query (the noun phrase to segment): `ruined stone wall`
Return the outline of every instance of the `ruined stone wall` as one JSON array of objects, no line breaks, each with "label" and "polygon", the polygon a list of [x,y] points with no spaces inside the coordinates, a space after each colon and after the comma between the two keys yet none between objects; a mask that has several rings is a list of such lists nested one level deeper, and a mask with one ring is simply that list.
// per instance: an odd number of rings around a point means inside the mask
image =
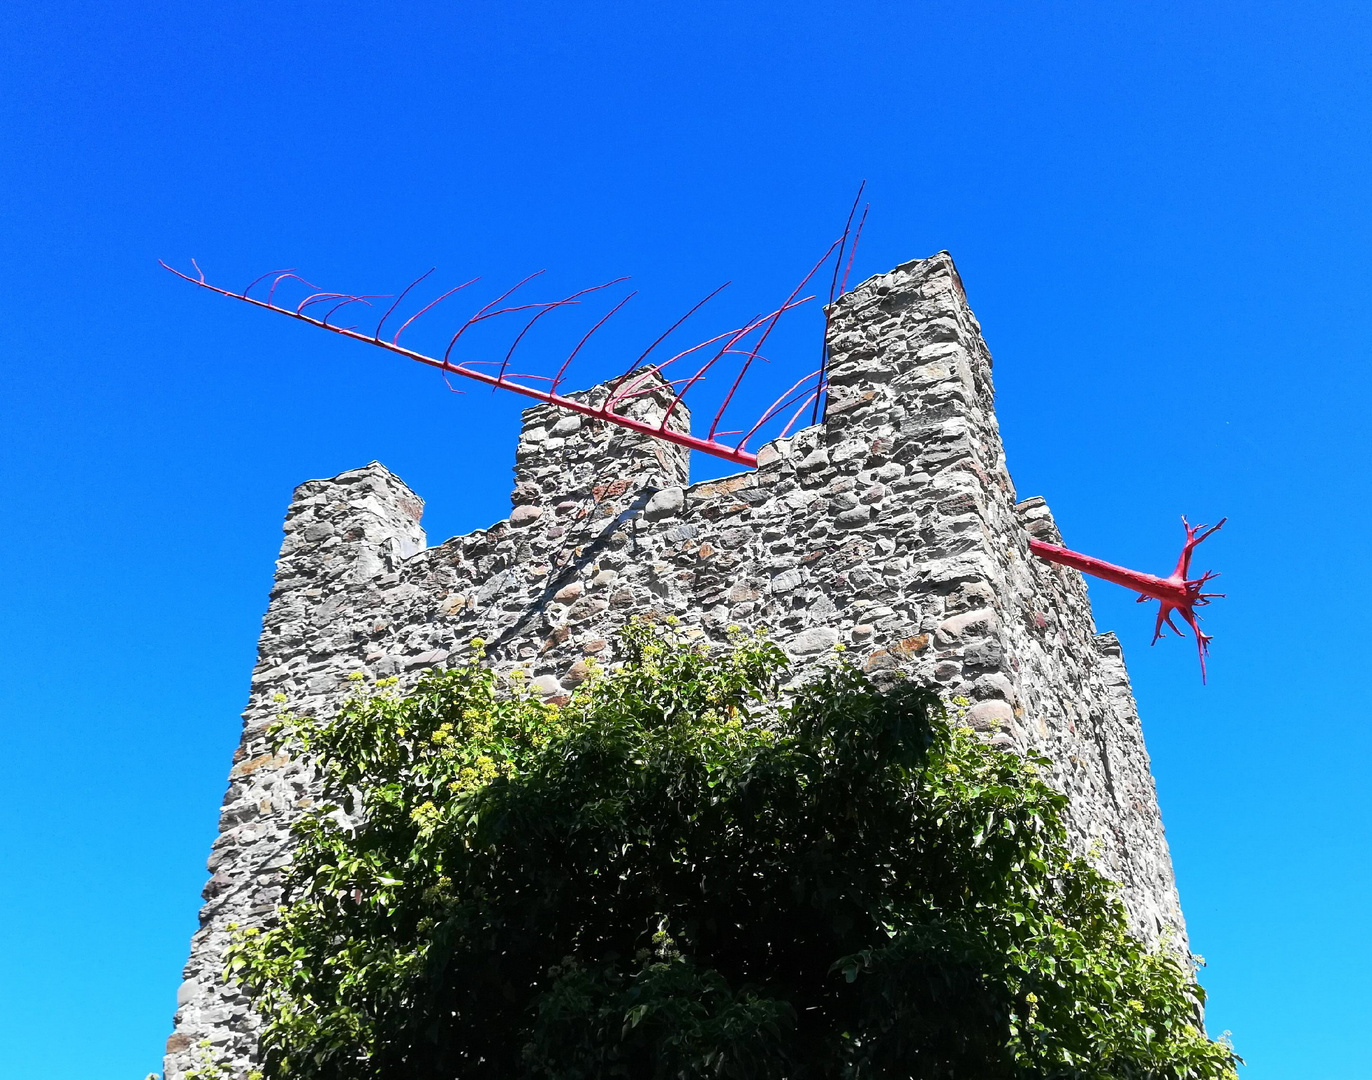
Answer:
[{"label": "ruined stone wall", "polygon": [[[1043,499],[1016,500],[994,416],[990,358],[950,257],[942,253],[868,280],[833,306],[830,319],[831,395],[824,423],[762,448],[757,470],[690,486],[686,450],[543,405],[527,411],[517,452],[513,512],[492,527],[426,549],[418,497],[379,464],[300,486],[293,500],[217,840],[166,1061],[166,1080],[180,1080],[200,1039],[210,1039],[220,1060],[247,1063],[254,1047],[255,1019],[243,994],[219,981],[228,924],[260,922],[277,903],[290,823],[313,795],[307,763],[272,754],[265,735],[282,695],[296,713],[327,715],[346,695],[349,672],[408,677],[459,652],[474,635],[488,641],[494,663],[525,666],[544,695],[557,698],[586,677],[586,657],[612,655],[613,629],[634,613],[669,614],[710,640],[722,641],[729,625],[766,626],[802,669],[840,644],[871,673],[902,670],[971,700],[969,720],[997,744],[1042,753],[1053,762],[1052,782],[1069,795],[1074,841],[1120,883],[1137,934],[1187,945],[1143,737],[1117,640],[1095,630],[1081,575],[1029,557],[1028,538],[1061,540]],[[669,396],[660,388],[634,401],[634,415],[660,418]],[[671,422],[683,430],[689,419],[679,407]]]}]

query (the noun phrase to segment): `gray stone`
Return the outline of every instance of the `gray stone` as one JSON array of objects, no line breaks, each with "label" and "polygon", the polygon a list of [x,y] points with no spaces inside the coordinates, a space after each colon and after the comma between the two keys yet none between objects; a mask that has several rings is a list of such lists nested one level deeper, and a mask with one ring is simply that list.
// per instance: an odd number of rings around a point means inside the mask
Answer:
[{"label": "gray stone", "polygon": [[563,675],[560,681],[562,687],[569,689],[575,688],[591,676],[591,666],[585,660],[578,660],[571,665]]},{"label": "gray stone", "polygon": [[966,640],[979,640],[997,632],[999,628],[999,618],[992,609],[981,609],[964,613],[945,620],[938,626],[935,637],[936,643],[940,645],[948,645]]},{"label": "gray stone", "polygon": [[557,695],[562,691],[561,681],[555,676],[550,674],[536,676],[531,682],[531,687],[544,697]]},{"label": "gray stone", "polygon": [[830,651],[838,641],[838,631],[831,627],[815,627],[797,634],[786,646],[786,652],[796,656],[807,656]]},{"label": "gray stone", "polygon": [[1014,715],[1012,707],[1005,701],[992,699],[980,702],[967,711],[965,718],[970,726],[979,731],[999,731],[1007,728],[1013,723]]},{"label": "gray stone", "polygon": [[680,487],[672,487],[656,493],[650,500],[644,510],[644,516],[649,520],[656,520],[676,514],[681,510],[684,502],[684,490]]},{"label": "gray stone", "polygon": [[555,602],[563,604],[571,604],[581,597],[583,587],[580,582],[572,582],[558,591],[553,598]]}]

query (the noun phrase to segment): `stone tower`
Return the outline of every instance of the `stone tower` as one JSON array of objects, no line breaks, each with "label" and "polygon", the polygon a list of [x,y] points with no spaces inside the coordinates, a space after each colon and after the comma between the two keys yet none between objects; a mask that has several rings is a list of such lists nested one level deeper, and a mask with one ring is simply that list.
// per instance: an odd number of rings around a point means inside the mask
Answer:
[{"label": "stone tower", "polygon": [[[1069,796],[1073,841],[1119,883],[1136,932],[1150,942],[1166,936],[1184,950],[1185,930],[1138,716],[1117,639],[1096,632],[1081,575],[1030,557],[1028,538],[1062,542],[1043,499],[1016,500],[994,414],[990,357],[950,256],[942,253],[869,279],[832,306],[829,329],[830,393],[825,422],[761,448],[757,470],[690,485],[687,450],[543,405],[527,410],[516,456],[512,514],[489,528],[428,548],[420,524],[423,501],[379,463],[300,486],[293,498],[216,842],[166,1059],[166,1080],[181,1080],[201,1039],[211,1040],[216,1058],[245,1069],[254,1051],[256,1023],[248,999],[219,979],[229,923],[251,926],[274,911],[291,823],[313,794],[307,763],[270,753],[266,733],[282,694],[295,712],[326,716],[347,694],[349,672],[408,676],[444,662],[475,635],[487,640],[494,663],[530,668],[541,693],[556,698],[585,678],[586,658],[606,651],[614,628],[635,613],[671,614],[710,640],[722,640],[729,624],[763,625],[801,665],[842,643],[871,672],[898,668],[971,700],[970,721],[995,743],[1043,754],[1055,764],[1051,781]],[[635,415],[660,418],[669,397],[662,391],[634,400]]]}]

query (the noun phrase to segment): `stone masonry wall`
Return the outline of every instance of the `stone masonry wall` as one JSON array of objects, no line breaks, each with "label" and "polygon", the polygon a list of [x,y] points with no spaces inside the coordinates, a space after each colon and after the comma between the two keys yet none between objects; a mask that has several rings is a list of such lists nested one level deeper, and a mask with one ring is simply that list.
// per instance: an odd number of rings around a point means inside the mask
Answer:
[{"label": "stone masonry wall", "polygon": [[[686,450],[543,405],[528,410],[516,455],[514,508],[508,520],[428,549],[419,525],[423,502],[379,463],[299,487],[292,504],[221,822],[166,1061],[166,1080],[181,1080],[201,1039],[241,1071],[252,1058],[257,1024],[245,996],[219,979],[228,923],[260,923],[276,906],[290,823],[314,793],[308,763],[271,754],[265,732],[285,697],[293,712],[326,716],[346,695],[349,672],[403,676],[443,664],[475,635],[487,640],[494,663],[528,669],[543,694],[558,697],[585,678],[587,656],[612,656],[613,629],[636,612],[671,615],[711,641],[722,641],[729,625],[766,626],[802,669],[842,643],[872,673],[899,669],[972,701],[968,719],[997,744],[1042,753],[1053,762],[1052,782],[1069,795],[1074,842],[1120,884],[1137,934],[1185,950],[1186,936],[1142,734],[1118,641],[1096,632],[1081,575],[1029,557],[1028,537],[1061,541],[1043,499],[1015,500],[994,413],[990,358],[950,257],[943,253],[870,279],[838,301],[830,311],[831,390],[825,422],[762,448],[757,470],[690,486]],[[639,418],[660,418],[670,396],[647,384],[630,409]],[[678,407],[671,422],[684,431],[690,418]]]}]

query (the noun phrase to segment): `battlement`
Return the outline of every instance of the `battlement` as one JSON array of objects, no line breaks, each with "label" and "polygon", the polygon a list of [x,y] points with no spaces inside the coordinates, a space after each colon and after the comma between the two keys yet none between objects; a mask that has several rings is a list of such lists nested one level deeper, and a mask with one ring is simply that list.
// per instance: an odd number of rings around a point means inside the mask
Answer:
[{"label": "battlement", "polygon": [[[1052,782],[1069,796],[1073,840],[1119,883],[1136,933],[1152,942],[1165,936],[1184,949],[1185,933],[1143,738],[1118,641],[1096,633],[1081,575],[1031,558],[1028,539],[1061,540],[1043,499],[1016,501],[995,418],[990,358],[950,257],[945,253],[870,278],[830,308],[830,395],[824,422],[761,448],[756,471],[690,485],[687,450],[543,404],[526,411],[517,451],[512,513],[486,529],[427,548],[419,523],[423,501],[378,463],[296,489],[230,783],[167,1060],[166,1080],[180,1080],[195,1042],[208,1037],[230,1060],[248,1061],[257,1025],[245,997],[219,981],[228,923],[260,923],[276,906],[291,822],[314,793],[307,763],[271,754],[265,735],[282,693],[296,712],[326,714],[347,695],[346,675],[358,670],[410,679],[423,668],[443,665],[475,635],[487,640],[493,664],[524,666],[545,696],[560,698],[587,676],[586,657],[613,654],[613,629],[634,614],[670,615],[709,641],[724,641],[729,625],[765,626],[802,670],[840,645],[871,674],[901,671],[970,700],[969,721],[995,743],[1045,755],[1053,764]],[[630,406],[636,417],[660,420],[671,399],[665,386],[646,384]],[[670,424],[685,432],[690,416],[678,405]]]}]

